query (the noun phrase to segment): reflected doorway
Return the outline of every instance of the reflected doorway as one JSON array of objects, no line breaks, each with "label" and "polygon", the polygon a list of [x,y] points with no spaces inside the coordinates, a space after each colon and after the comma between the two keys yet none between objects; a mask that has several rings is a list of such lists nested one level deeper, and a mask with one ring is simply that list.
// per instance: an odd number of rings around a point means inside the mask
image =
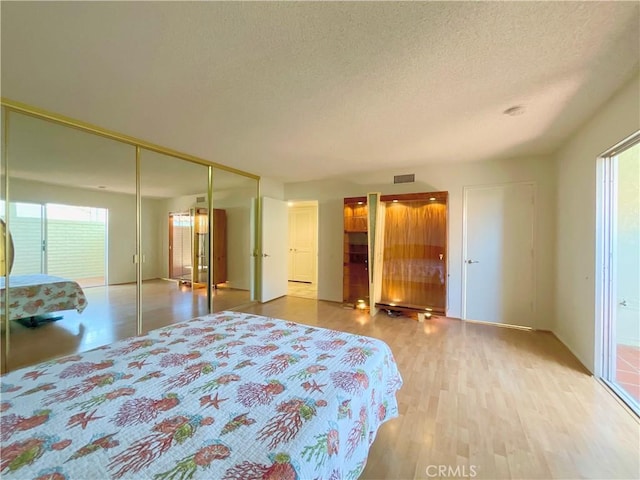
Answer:
[{"label": "reflected doorway", "polygon": [[169,213],[169,278],[181,282],[191,282],[191,277],[192,241],[191,237],[192,227],[191,215],[187,212]]}]

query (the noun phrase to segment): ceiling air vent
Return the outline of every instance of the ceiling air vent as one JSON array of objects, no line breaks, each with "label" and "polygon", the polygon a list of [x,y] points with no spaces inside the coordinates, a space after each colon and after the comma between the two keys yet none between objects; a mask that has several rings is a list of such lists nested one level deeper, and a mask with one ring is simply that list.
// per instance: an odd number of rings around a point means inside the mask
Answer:
[{"label": "ceiling air vent", "polygon": [[406,174],[402,175],[398,175],[394,176],[394,184],[406,183],[410,183],[415,182],[415,174]]},{"label": "ceiling air vent", "polygon": [[196,203],[205,203],[206,201],[206,197],[204,196],[198,196],[200,197],[196,197]]}]

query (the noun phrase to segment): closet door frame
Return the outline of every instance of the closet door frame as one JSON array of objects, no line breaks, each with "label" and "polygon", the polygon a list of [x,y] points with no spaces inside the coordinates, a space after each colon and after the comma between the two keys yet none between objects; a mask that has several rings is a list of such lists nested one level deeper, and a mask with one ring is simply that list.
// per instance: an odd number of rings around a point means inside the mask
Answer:
[{"label": "closet door frame", "polygon": [[[385,204],[394,202],[423,201],[429,202],[444,203],[445,207],[445,220],[443,236],[445,243],[443,247],[443,258],[442,258],[444,270],[442,274],[444,279],[444,289],[442,301],[443,308],[434,308],[433,306],[423,307],[428,312],[432,312],[446,315],[448,307],[448,252],[449,240],[448,236],[449,228],[449,196],[447,191],[436,191],[434,192],[426,192],[402,194],[388,194],[380,196],[380,203]],[[384,247],[384,245],[377,245],[376,250]],[[384,257],[383,253],[380,253],[380,258]],[[382,266],[384,273],[384,263]]]}]

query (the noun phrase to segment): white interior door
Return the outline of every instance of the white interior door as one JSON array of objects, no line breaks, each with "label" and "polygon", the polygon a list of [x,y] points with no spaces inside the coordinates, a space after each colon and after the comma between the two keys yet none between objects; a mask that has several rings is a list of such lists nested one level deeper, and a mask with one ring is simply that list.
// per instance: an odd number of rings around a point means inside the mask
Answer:
[{"label": "white interior door", "polygon": [[466,188],[464,198],[465,225],[464,248],[464,294],[463,317],[465,319],[532,327],[534,322],[534,242],[534,193],[532,184],[508,184],[499,186]]},{"label": "white interior door", "polygon": [[303,282],[313,283],[315,279],[316,255],[317,221],[317,207],[311,206],[294,207],[289,208],[289,280]]},{"label": "white interior door", "polygon": [[261,251],[262,271],[262,286],[260,298],[260,302],[266,302],[287,294],[287,259],[288,249],[287,245],[288,225],[288,208],[286,202],[262,196],[261,220],[262,224],[262,247]]}]

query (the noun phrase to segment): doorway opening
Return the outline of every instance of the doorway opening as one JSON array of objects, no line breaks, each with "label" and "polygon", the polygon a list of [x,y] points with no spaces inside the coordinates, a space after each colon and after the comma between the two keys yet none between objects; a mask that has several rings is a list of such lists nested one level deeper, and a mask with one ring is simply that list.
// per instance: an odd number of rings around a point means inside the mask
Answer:
[{"label": "doorway opening", "polygon": [[318,242],[318,201],[288,201],[288,290],[287,295],[313,299],[317,299],[317,276],[318,264],[317,260]]},{"label": "doorway opening", "polygon": [[640,131],[602,156],[599,162],[599,179],[597,226],[597,274],[598,324],[596,330],[599,340],[596,347],[600,349],[596,369],[598,374],[615,393],[640,415],[640,233],[640,187],[638,181],[640,177]]}]

